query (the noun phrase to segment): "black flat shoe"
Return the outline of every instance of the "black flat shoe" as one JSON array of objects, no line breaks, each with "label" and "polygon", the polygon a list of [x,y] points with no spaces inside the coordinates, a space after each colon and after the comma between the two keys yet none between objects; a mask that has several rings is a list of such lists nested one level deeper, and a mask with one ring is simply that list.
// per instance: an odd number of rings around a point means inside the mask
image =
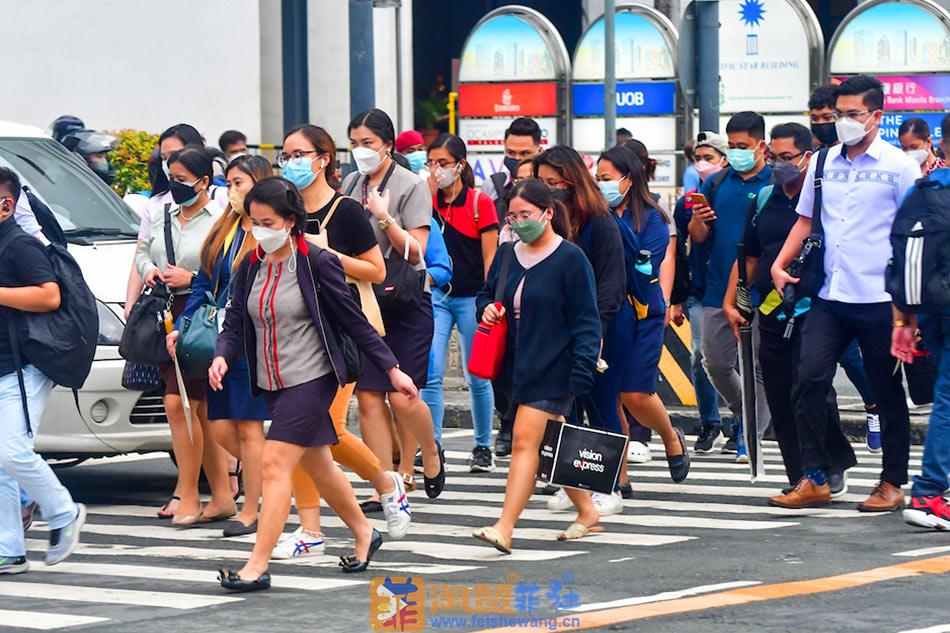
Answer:
[{"label": "black flat shoe", "polygon": [[676,428],[675,430],[677,435],[683,452],[682,455],[672,456],[667,456],[668,465],[672,480],[676,483],[680,483],[686,479],[690,468],[690,457],[687,449],[684,435],[682,429]]},{"label": "black flat shoe", "polygon": [[629,482],[620,486],[621,497],[624,499],[633,499],[634,497],[632,486]]},{"label": "black flat shoe", "polygon": [[249,525],[245,525],[239,520],[228,521],[223,530],[223,537],[233,537],[256,533],[258,525],[256,520]]},{"label": "black flat shoe", "polygon": [[344,573],[355,573],[364,572],[367,568],[372,557],[383,543],[383,539],[380,533],[374,528],[372,532],[372,537],[366,561],[358,560],[355,555],[341,556],[339,565]]},{"label": "black flat shoe", "polygon": [[361,509],[365,513],[377,513],[383,511],[380,501],[371,500],[367,500],[359,504]]},{"label": "black flat shoe", "polygon": [[237,572],[224,568],[219,568],[219,573],[218,578],[222,587],[231,591],[240,592],[248,592],[271,589],[271,578],[269,573],[265,572],[255,580],[249,580],[241,579]]},{"label": "black flat shoe", "polygon": [[440,465],[440,471],[436,477],[432,478],[424,476],[424,485],[427,496],[431,499],[437,498],[442,492],[444,488],[446,475],[445,470],[445,459],[443,449],[439,445]]}]

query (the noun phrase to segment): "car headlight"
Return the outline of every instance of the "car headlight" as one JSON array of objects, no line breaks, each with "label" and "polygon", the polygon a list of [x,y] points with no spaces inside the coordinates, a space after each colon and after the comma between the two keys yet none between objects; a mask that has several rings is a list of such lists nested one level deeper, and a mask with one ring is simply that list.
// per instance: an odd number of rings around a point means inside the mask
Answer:
[{"label": "car headlight", "polygon": [[99,329],[97,345],[119,345],[124,329],[124,325],[120,319],[103,303],[97,300],[97,305],[99,325]]}]

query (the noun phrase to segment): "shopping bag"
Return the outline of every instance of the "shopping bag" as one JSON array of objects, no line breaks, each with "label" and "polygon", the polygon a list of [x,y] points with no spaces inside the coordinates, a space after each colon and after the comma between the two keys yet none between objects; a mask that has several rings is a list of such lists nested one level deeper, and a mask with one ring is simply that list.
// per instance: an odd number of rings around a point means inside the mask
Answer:
[{"label": "shopping bag", "polygon": [[539,466],[537,476],[540,480],[553,485],[609,494],[614,492],[628,438],[622,434],[552,420],[548,420],[541,444]]}]

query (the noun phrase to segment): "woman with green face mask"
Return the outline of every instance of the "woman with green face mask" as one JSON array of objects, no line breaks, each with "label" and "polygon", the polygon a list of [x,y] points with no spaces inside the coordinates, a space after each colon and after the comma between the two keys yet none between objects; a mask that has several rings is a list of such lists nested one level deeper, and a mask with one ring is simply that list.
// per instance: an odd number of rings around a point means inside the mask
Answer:
[{"label": "woman with green face mask", "polygon": [[[570,225],[563,205],[554,199],[547,185],[536,179],[526,179],[513,187],[506,220],[521,241],[501,245],[493,261],[487,279],[476,300],[477,314],[483,323],[493,326],[506,317],[508,330],[503,367],[498,383],[513,404],[506,417],[515,420],[511,460],[502,515],[493,526],[476,529],[472,535],[505,553],[510,553],[513,529],[535,487],[541,441],[549,418],[562,420],[572,409],[573,401],[591,392],[601,338],[593,269],[582,251],[570,242]],[[572,489],[567,493],[578,511],[578,517],[557,540],[577,539],[602,529],[596,525],[600,517],[588,492]],[[495,304],[496,289],[501,288],[501,307]]]}]

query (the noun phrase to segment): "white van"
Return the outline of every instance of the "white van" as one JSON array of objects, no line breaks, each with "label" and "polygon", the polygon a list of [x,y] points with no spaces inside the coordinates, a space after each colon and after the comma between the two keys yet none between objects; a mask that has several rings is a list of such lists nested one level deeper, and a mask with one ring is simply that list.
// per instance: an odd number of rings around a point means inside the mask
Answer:
[{"label": "white van", "polygon": [[135,249],[139,217],[80,160],[38,128],[0,121],[0,165],[15,169],[24,184],[50,207],[67,235],[68,249],[81,267],[87,282],[98,301],[100,327],[97,350],[91,372],[79,394],[79,412],[70,390],[57,387],[52,393],[35,441],[37,451],[49,458],[69,459],[171,449],[171,441],[160,393],[144,393],[125,390],[120,383],[125,361],[118,355],[118,344],[124,328],[123,311],[128,276]]}]

